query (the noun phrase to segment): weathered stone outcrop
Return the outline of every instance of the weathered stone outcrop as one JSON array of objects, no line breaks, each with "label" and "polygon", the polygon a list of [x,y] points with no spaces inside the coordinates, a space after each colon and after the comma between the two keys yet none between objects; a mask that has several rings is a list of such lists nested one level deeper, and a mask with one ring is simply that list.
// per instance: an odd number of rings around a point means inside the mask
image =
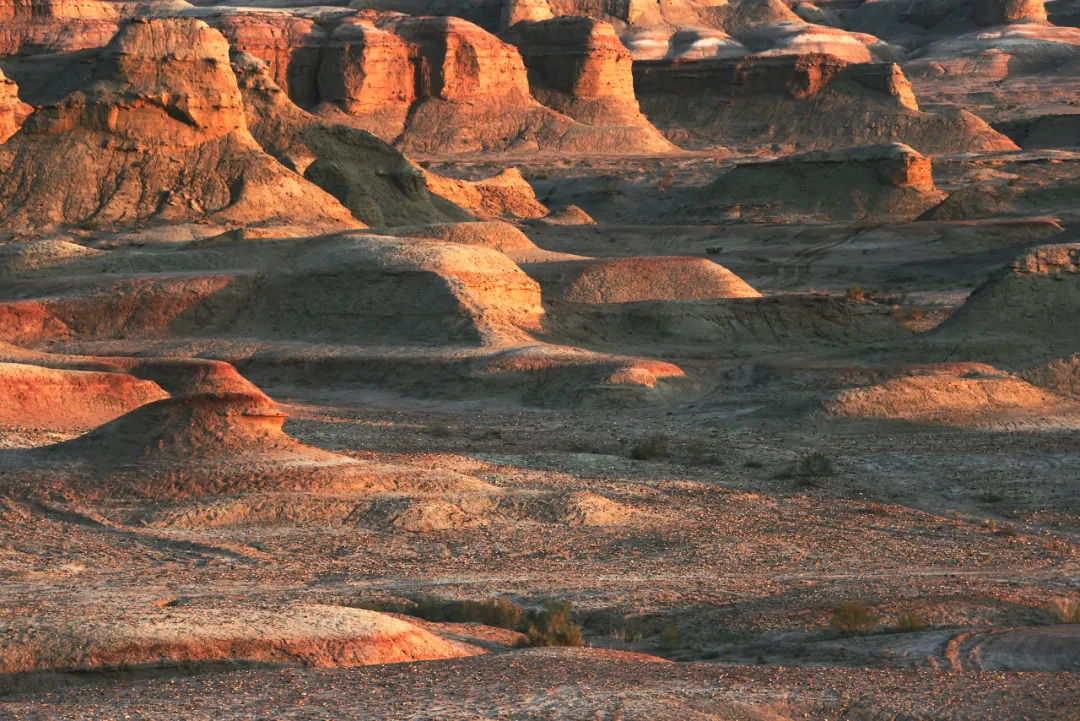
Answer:
[{"label": "weathered stone outcrop", "polygon": [[900,141],[926,153],[1016,149],[1011,141],[965,110],[949,115],[921,112],[908,79],[896,64],[849,63],[829,55],[802,55],[794,56],[717,59],[683,63],[663,61],[635,63],[635,90],[644,113],[668,138],[683,146],[700,147],[710,144],[750,150],[776,146],[781,149],[810,150]]},{"label": "weathered stone outcrop", "polygon": [[634,92],[632,61],[629,51],[619,40],[610,24],[589,18],[567,17],[538,22],[520,22],[507,31],[503,38],[518,47],[528,70],[528,77],[532,94],[544,104],[583,122],[594,125],[630,125],[653,129],[641,113]]},{"label": "weathered stone outcrop", "polygon": [[443,222],[468,218],[468,214],[428,192],[423,172],[411,163],[396,149],[364,130],[325,122],[297,107],[269,76],[266,64],[246,54],[236,56],[233,65],[243,97],[247,123],[253,136],[267,152],[335,197],[360,221],[371,226],[386,226]]},{"label": "weathered stone outcrop", "polygon": [[376,28],[370,23],[357,20],[344,22],[333,30],[323,49],[318,75],[318,86],[321,103],[320,112],[331,115],[338,111],[361,121],[356,124],[384,138],[396,138],[404,129],[409,110],[417,96],[409,45],[400,37]]},{"label": "weathered stone outcrop", "polygon": [[280,13],[238,13],[221,15],[210,22],[226,36],[233,51],[247,53],[267,63],[273,80],[279,87],[287,89],[291,98],[300,105],[308,107],[317,102],[320,96],[318,86],[320,51],[327,38],[326,32],[312,20]]},{"label": "weathered stone outcrop", "polygon": [[229,62],[226,38],[201,21],[188,19],[154,19],[129,22],[97,60],[94,80],[57,102],[39,108],[0,149],[0,225],[9,228],[37,228],[68,224],[117,225],[148,221],[175,222],[200,219],[237,223],[271,221],[298,222],[338,228],[358,225],[341,204],[267,155],[248,132],[241,94]]},{"label": "weathered stone outcrop", "polygon": [[408,123],[397,144],[407,152],[542,151],[588,152],[666,151],[670,146],[652,129],[629,125],[588,125],[541,104],[530,93],[528,73],[517,49],[468,22],[452,17],[389,19],[381,27],[398,35],[415,48],[412,52],[416,80],[416,101],[410,111]]},{"label": "weathered stone outcrop", "polygon": [[15,133],[32,110],[28,105],[20,101],[16,84],[5,77],[2,71],[0,71],[0,143],[4,142]]},{"label": "weathered stone outcrop", "polygon": [[36,53],[45,52],[67,52],[105,46],[116,33],[119,14],[116,5],[98,0],[0,0],[0,57],[15,55],[31,50]]},{"label": "weathered stone outcrop", "polygon": [[794,155],[768,162],[741,164],[703,189],[705,202],[743,214],[750,207],[767,204],[770,215],[779,218],[789,214],[799,218],[824,221],[865,220],[911,220],[941,201],[946,196],[934,186],[931,160],[905,145],[894,143]]},{"label": "weathered stone outcrop", "polygon": [[975,0],[972,7],[972,18],[977,23],[983,26],[989,26],[1029,20],[1046,21],[1048,16],[1043,0]]}]

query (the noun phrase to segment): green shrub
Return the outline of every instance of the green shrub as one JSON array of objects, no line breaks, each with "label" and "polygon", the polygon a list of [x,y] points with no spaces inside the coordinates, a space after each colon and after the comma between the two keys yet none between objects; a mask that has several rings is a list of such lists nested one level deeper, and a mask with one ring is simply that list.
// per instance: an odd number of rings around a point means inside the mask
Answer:
[{"label": "green shrub", "polygon": [[571,610],[571,604],[566,601],[550,601],[542,612],[534,615],[530,620],[526,633],[529,646],[584,646],[584,641],[580,627],[570,620]]},{"label": "green shrub", "polygon": [[681,647],[681,634],[679,628],[675,625],[667,625],[660,635],[660,645],[664,648],[670,650]]},{"label": "green shrub", "polygon": [[845,634],[852,634],[870,631],[878,626],[880,619],[876,611],[871,607],[861,602],[852,600],[845,600],[833,608],[831,622],[833,627]]},{"label": "green shrub", "polygon": [[1051,616],[1054,622],[1062,624],[1080,624],[1080,602],[1075,599],[1062,598],[1052,599],[1048,606]]},{"label": "green shrub", "polygon": [[903,613],[898,618],[896,630],[900,632],[915,632],[923,630],[926,625],[925,619],[919,612]]},{"label": "green shrub", "polygon": [[636,460],[650,460],[657,457],[669,456],[668,437],[662,434],[656,434],[644,439],[638,441],[631,450],[631,457]]}]

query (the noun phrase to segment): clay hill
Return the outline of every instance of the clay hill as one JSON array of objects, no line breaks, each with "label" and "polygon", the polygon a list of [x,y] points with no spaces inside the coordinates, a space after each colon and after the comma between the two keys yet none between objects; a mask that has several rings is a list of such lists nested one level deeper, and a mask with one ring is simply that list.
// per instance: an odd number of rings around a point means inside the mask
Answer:
[{"label": "clay hill", "polygon": [[781,57],[704,60],[693,62],[653,61],[635,63],[635,88],[643,111],[666,136],[684,147],[725,146],[747,151],[774,146],[785,149],[808,150],[899,141],[927,154],[1016,149],[1012,141],[992,129],[986,122],[964,109],[940,114],[921,111],[910,84],[901,69],[893,64],[853,64],[828,55],[807,55]]},{"label": "clay hill", "polygon": [[[0,148],[0,224],[9,229],[47,228],[62,225],[95,225],[206,220],[221,223],[295,223],[324,228],[357,226],[356,220],[334,199],[266,154],[248,132],[241,95],[229,62],[228,46],[223,37],[199,20],[152,20],[127,23],[99,58],[92,82],[54,103],[37,108],[20,130]],[[56,158],[68,158],[68,164],[56,164]]]}]

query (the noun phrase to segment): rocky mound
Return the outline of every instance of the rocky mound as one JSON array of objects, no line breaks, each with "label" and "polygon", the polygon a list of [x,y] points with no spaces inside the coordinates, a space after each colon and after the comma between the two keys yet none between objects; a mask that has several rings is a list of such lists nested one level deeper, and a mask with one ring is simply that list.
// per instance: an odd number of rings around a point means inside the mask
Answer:
[{"label": "rocky mound", "polygon": [[164,609],[105,609],[99,614],[83,617],[22,617],[12,621],[0,645],[0,692],[12,691],[20,684],[32,688],[35,676],[50,676],[61,681],[64,674],[141,669],[197,668],[204,663],[229,666],[262,665],[336,667],[454,658],[482,653],[478,648],[444,638],[393,617],[370,611],[331,606],[306,605],[278,609],[171,607]]},{"label": "rocky mound", "polygon": [[571,204],[550,213],[542,218],[536,220],[537,223],[542,225],[557,226],[569,226],[594,225],[597,223],[590,215],[577,205]]},{"label": "rocky mound", "polygon": [[431,225],[413,228],[403,228],[393,229],[393,236],[419,238],[488,248],[506,254],[536,251],[537,247],[521,230],[508,223],[496,221]]},{"label": "rocky mound", "polygon": [[1053,417],[1080,416],[1080,404],[1020,380],[991,371],[990,377],[980,377],[978,370],[961,377],[945,374],[897,378],[878,385],[842,391],[824,404],[827,414],[841,417],[894,419],[927,424],[957,426],[978,426],[1015,424],[1019,422],[1043,422]]},{"label": "rocky mound", "polygon": [[17,87],[15,83],[5,77],[2,71],[0,71],[0,145],[10,138],[20,128],[28,115],[32,112],[32,108],[19,100]]},{"label": "rocky mound", "polygon": [[[539,287],[506,256],[491,250],[451,243],[359,235],[338,236],[261,243],[261,255],[253,255],[246,240],[224,240],[214,244],[212,252],[248,269],[222,274],[135,275],[117,280],[84,279],[62,296],[0,303],[0,338],[11,343],[27,345],[52,340],[150,339],[208,337],[371,345],[498,345],[528,340],[528,333],[539,328],[542,312]],[[340,318],[349,316],[350,322],[342,326]]]},{"label": "rocky mound", "polygon": [[102,256],[105,252],[57,238],[20,242],[15,242],[0,246],[0,277],[33,272],[64,265],[75,260]]},{"label": "rocky mound", "polygon": [[301,444],[281,431],[286,415],[263,393],[223,392],[168,398],[144,405],[68,442],[0,455],[3,489],[16,495],[70,497],[172,498],[244,493],[281,492],[357,493],[426,489],[460,491],[487,487],[481,482],[459,474],[434,471],[426,472],[345,457]]},{"label": "rocky mound", "polygon": [[243,96],[246,119],[252,135],[266,151],[308,180],[332,195],[362,223],[371,226],[385,226],[436,222],[469,217],[466,213],[433,198],[426,185],[423,173],[392,147],[365,131],[341,125],[331,125],[298,108],[268,76],[265,64],[247,55],[240,55],[233,64]]},{"label": "rocky mound", "polygon": [[927,334],[927,338],[954,348],[954,357],[999,361],[1009,365],[1021,365],[1034,362],[1041,363],[1073,354],[1080,345],[1080,328],[1075,321],[1075,311],[1080,303],[1080,244],[1041,245],[1024,254],[973,292],[965,303],[941,325]]},{"label": "rocky mound", "polygon": [[478,181],[471,181],[441,176],[426,171],[424,175],[427,187],[430,192],[483,219],[536,219],[548,215],[548,209],[539,202],[532,187],[517,168],[507,168],[498,174]]},{"label": "rocky mound", "polygon": [[800,55],[682,62],[663,61],[634,63],[635,87],[643,112],[668,138],[685,147],[725,146],[750,151],[764,148],[810,150],[899,141],[929,154],[1017,149],[1010,140],[970,113],[935,114],[921,111],[907,78],[897,65],[851,63],[826,55]]},{"label": "rocky mound", "polygon": [[261,390],[241,376],[232,364],[221,361],[191,358],[161,358],[163,359],[138,360],[128,371],[132,376],[154,382],[174,398],[205,394],[239,394],[254,397],[264,396]]},{"label": "rocky mound", "polygon": [[571,17],[553,19],[542,22],[523,22],[515,25],[503,35],[503,39],[518,47],[527,68],[531,92],[540,102],[586,124],[593,125],[639,127],[652,137],[651,142],[646,138],[634,146],[634,150],[663,152],[672,149],[641,113],[634,92],[631,55],[619,40],[610,24],[588,18]]},{"label": "rocky mound", "polygon": [[117,20],[120,14],[117,4],[100,0],[0,0],[0,57],[29,52],[62,53],[105,46],[117,32]]},{"label": "rocky mound", "polygon": [[1049,114],[1001,124],[995,127],[1024,149],[1065,148],[1080,146],[1080,115],[1072,114]]},{"label": "rocky mound", "polygon": [[38,109],[0,149],[0,226],[16,229],[39,228],[66,224],[107,225],[206,219],[222,223],[288,222],[324,227],[356,227],[354,218],[335,199],[282,166],[261,149],[247,130],[241,95],[229,63],[226,39],[199,20],[136,20],[126,25],[99,58],[92,82],[58,102]]},{"label": "rocky mound", "polygon": [[757,217],[813,219],[819,221],[913,219],[940,202],[946,196],[934,186],[931,161],[906,145],[894,143],[796,155],[773,161],[740,165],[707,186],[702,190],[703,202],[712,204],[721,212],[739,217],[752,213]]},{"label": "rocky mound", "polygon": [[62,429],[89,428],[103,424],[143,405],[166,398],[168,394],[156,383],[120,373],[114,373],[51,369],[14,363],[0,363],[0,425],[27,428]]},{"label": "rocky mound", "polygon": [[605,260],[586,260],[530,265],[527,271],[540,281],[545,300],[592,304],[674,300],[694,300],[732,298],[758,298],[760,294],[727,269],[706,259],[690,257],[648,257]]}]

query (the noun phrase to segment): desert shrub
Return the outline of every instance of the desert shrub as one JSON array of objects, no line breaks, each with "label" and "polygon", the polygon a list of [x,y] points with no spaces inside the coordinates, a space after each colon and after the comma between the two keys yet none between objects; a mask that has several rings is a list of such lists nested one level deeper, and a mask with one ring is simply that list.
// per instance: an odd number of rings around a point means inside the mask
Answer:
[{"label": "desert shrub", "polygon": [[861,602],[852,600],[845,600],[833,608],[831,622],[832,626],[842,633],[847,634],[853,634],[870,631],[878,626],[880,619],[878,613],[870,606]]},{"label": "desert shrub", "polygon": [[525,610],[519,605],[515,604],[504,598],[493,598],[478,602],[467,600],[445,600],[432,597],[426,597],[418,600],[402,600],[367,602],[357,603],[356,607],[371,610],[409,615],[433,622],[476,623],[510,629],[523,627],[526,616]]},{"label": "desert shrub", "polygon": [[581,646],[585,644],[580,627],[570,620],[572,605],[566,601],[550,601],[543,611],[532,616],[526,630],[527,642],[529,646]]},{"label": "desert shrub", "polygon": [[848,287],[845,298],[849,302],[857,302],[865,300],[866,296],[864,289],[859,285],[855,284]]},{"label": "desert shrub", "polygon": [[1075,355],[1069,358],[1057,359],[1043,366],[1036,366],[1025,369],[1019,372],[1019,377],[1032,384],[1074,398],[1080,399],[1080,355]]},{"label": "desert shrub", "polygon": [[831,459],[823,453],[817,452],[803,458],[799,463],[796,470],[796,474],[803,477],[817,477],[830,476],[836,474]]},{"label": "desert shrub", "polygon": [[896,626],[896,630],[900,632],[915,632],[923,630],[926,625],[925,619],[919,612],[903,613],[898,618]]},{"label": "desert shrub", "polygon": [[662,434],[655,434],[639,441],[631,448],[631,457],[636,460],[648,460],[669,455],[668,438]]},{"label": "desert shrub", "polygon": [[900,308],[894,311],[893,317],[901,323],[910,323],[924,320],[927,316],[927,311],[923,306],[919,305],[911,305],[913,306]]},{"label": "desert shrub", "polygon": [[664,648],[669,650],[677,648],[681,646],[681,634],[679,628],[675,625],[669,625],[664,628],[660,635],[660,645]]},{"label": "desert shrub", "polygon": [[1052,620],[1056,623],[1065,624],[1080,624],[1080,601],[1075,599],[1063,598],[1055,598],[1048,605]]},{"label": "desert shrub", "polygon": [[620,190],[619,185],[616,181],[610,179],[605,185],[604,189],[604,193],[608,196],[614,196],[620,194]]},{"label": "desert shrub", "polygon": [[452,435],[452,431],[448,426],[440,424],[432,424],[425,427],[425,431],[430,435],[436,437],[448,437]]}]

